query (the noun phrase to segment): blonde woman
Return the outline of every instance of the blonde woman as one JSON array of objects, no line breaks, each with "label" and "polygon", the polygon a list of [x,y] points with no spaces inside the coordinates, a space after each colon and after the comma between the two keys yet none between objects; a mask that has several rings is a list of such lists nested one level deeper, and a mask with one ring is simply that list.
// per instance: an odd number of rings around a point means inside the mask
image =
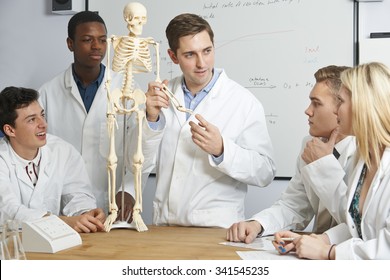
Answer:
[{"label": "blonde woman", "polygon": [[[390,102],[390,69],[381,63],[374,62],[360,65],[354,68],[343,72],[341,78],[343,85],[340,91],[339,124],[339,132],[356,136],[357,144],[356,165],[351,175],[347,189],[341,189],[336,187],[330,191],[316,190],[322,201],[333,199],[333,203],[340,205],[339,211],[344,213],[346,222],[335,227],[320,235],[302,236],[288,231],[280,232],[275,235],[277,241],[273,244],[281,254],[294,250],[299,258],[320,259],[390,259]],[[282,241],[282,237],[294,237],[292,242]],[[334,193],[331,199],[329,193]]]}]

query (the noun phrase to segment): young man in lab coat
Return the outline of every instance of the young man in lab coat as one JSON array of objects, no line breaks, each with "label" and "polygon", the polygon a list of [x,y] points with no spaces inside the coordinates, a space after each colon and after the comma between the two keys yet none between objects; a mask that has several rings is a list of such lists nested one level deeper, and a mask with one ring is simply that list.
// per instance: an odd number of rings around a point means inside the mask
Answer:
[{"label": "young man in lab coat", "polygon": [[[313,144],[306,147],[303,158],[307,164],[305,172],[318,172],[318,167],[322,167],[322,172],[313,181],[316,193],[331,212],[336,211],[345,221],[321,234],[302,235],[288,231],[276,232],[275,237],[278,241],[273,243],[279,252],[285,254],[293,250],[298,258],[328,260],[390,260],[390,187],[390,110],[390,68],[381,63],[373,62],[359,65],[342,73],[341,79],[342,87],[339,93],[340,106],[338,111],[339,123],[339,133],[350,135],[355,135],[357,144],[354,160],[353,170],[345,170],[338,168],[329,152],[332,148],[334,143],[331,138],[326,144],[318,139],[314,139]],[[343,182],[336,179],[344,175],[348,171],[349,178],[347,185]],[[294,238],[293,242],[283,243],[279,238]],[[327,151],[320,154],[319,150]]]},{"label": "young man in lab coat", "polygon": [[[214,68],[215,49],[213,32],[207,21],[194,14],[181,14],[173,19],[165,30],[169,43],[168,53],[172,61],[180,66],[183,75],[170,81],[168,87],[182,105],[193,111],[193,115],[179,111],[162,91],[163,84],[156,82],[149,83],[146,106],[146,121],[143,130],[143,150],[145,157],[144,172],[150,172],[155,166],[157,182],[157,187],[154,202],[153,225],[169,225],[219,227],[228,228],[232,223],[244,219],[244,201],[248,185],[263,187],[271,183],[275,174],[275,165],[273,159],[273,149],[267,128],[262,104],[247,90],[229,78],[223,69]],[[129,160],[134,151],[130,148]]]},{"label": "young man in lab coat", "polygon": [[[319,137],[323,140],[333,137],[336,143],[334,155],[338,159],[338,163],[343,169],[351,168],[352,157],[356,149],[354,137],[338,134],[334,132],[338,125],[338,118],[337,113],[339,101],[337,94],[341,86],[340,73],[349,67],[340,67],[331,65],[320,69],[315,74],[316,82],[309,96],[311,102],[305,113],[309,117],[308,121],[310,127],[309,132],[311,136],[303,139],[302,150],[296,161],[296,171],[285,191],[281,194],[281,198],[277,201],[269,208],[258,213],[248,220],[233,224],[227,231],[227,240],[231,241],[240,242],[251,243],[259,234],[266,235],[272,234],[283,229],[304,230],[309,224],[314,216],[313,231],[321,233],[343,221],[334,211],[329,212],[316,194],[312,184],[308,178],[318,176],[319,171],[309,174],[304,178],[302,173],[307,164],[302,157],[307,153],[307,146],[311,146],[315,140]],[[338,177],[333,180],[347,181],[347,177]],[[323,153],[324,151],[316,149],[315,153]]]},{"label": "young man in lab coat", "polygon": [[44,111],[38,102],[38,92],[31,89],[12,87],[7,87],[0,94],[0,122],[1,130],[6,136],[0,140],[0,225],[10,219],[22,221],[32,220],[51,214],[57,215],[78,232],[94,232],[103,230],[103,223],[105,219],[105,215],[101,209],[96,208],[96,201],[92,193],[90,182],[85,169],[84,163],[80,155],[72,145],[55,136],[46,134],[47,126]]},{"label": "young man in lab coat", "polygon": [[[105,74],[105,66],[101,63],[105,56],[107,44],[107,32],[105,24],[102,18],[94,12],[85,11],[76,14],[69,20],[67,46],[74,56],[74,61],[69,68],[44,85],[39,89],[40,95],[39,101],[44,109],[49,126],[48,132],[58,136],[70,143],[80,152],[84,160],[92,185],[93,192],[97,200],[97,205],[107,213],[108,205],[108,184],[107,159],[109,148],[109,141],[106,122],[107,102],[107,93],[105,86],[107,78]],[[117,174],[117,188],[120,187],[123,162],[123,115],[117,118],[119,128],[116,132],[116,153],[118,157]],[[121,88],[122,79],[120,75],[109,70],[111,75],[111,82],[112,88]]]}]

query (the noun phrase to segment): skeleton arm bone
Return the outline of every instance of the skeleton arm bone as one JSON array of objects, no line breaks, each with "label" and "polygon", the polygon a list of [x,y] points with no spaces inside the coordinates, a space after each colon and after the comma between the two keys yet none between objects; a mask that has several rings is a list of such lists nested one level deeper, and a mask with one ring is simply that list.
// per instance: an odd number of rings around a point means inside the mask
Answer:
[{"label": "skeleton arm bone", "polygon": [[194,114],[193,111],[182,106],[175,96],[169,89],[165,84],[163,84],[160,77],[160,68],[159,49],[159,43],[155,41],[151,38],[148,42],[148,43],[154,46],[156,54],[156,78],[155,82],[162,83],[162,91],[167,95],[172,102],[176,109],[181,112],[185,112],[190,114]]},{"label": "skeleton arm bone", "polygon": [[182,104],[181,106],[180,103],[175,96],[169,89],[164,83],[161,90],[169,97],[173,104],[176,108],[178,111],[188,113],[192,115],[195,113],[190,109],[185,108]]},{"label": "skeleton arm bone", "polygon": [[156,81],[161,83],[160,74],[160,67],[159,50],[159,43],[152,39],[148,41],[148,43],[154,46],[156,55]]},{"label": "skeleton arm bone", "polygon": [[[112,102],[110,88],[111,78],[109,68],[108,66],[106,69],[107,80],[105,84],[107,92],[107,125],[110,144],[108,158],[107,157],[108,180],[109,207],[109,214],[104,224],[105,230],[106,232],[110,231],[112,223],[116,220],[117,216],[118,208],[115,201],[115,183],[116,179],[115,176],[115,172],[117,164],[117,158],[115,150],[115,131],[114,124],[118,126],[116,121],[113,100]],[[109,60],[110,48],[108,43],[107,52],[108,62]]]}]

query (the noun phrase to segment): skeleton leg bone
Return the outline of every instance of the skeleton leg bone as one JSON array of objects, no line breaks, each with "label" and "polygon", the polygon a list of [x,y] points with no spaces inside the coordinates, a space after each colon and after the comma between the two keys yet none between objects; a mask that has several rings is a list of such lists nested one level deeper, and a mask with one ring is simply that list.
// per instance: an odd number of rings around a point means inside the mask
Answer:
[{"label": "skeleton leg bone", "polygon": [[113,223],[114,223],[117,217],[118,209],[115,199],[116,178],[117,156],[115,150],[115,128],[116,120],[114,114],[107,114],[107,118],[109,137],[109,142],[110,142],[108,159],[107,163],[108,171],[109,204],[109,213],[104,224],[105,230],[107,232],[109,232]]},{"label": "skeleton leg bone", "polygon": [[142,176],[142,167],[144,160],[144,156],[142,152],[142,131],[143,121],[145,117],[145,111],[139,108],[139,105],[144,105],[146,102],[146,98],[144,93],[140,90],[136,89],[133,93],[135,111],[138,125],[138,131],[137,148],[136,152],[133,157],[134,186],[135,190],[135,204],[133,208],[133,220],[135,224],[138,231],[147,231],[148,229],[141,217],[142,207],[142,184],[141,180]]}]

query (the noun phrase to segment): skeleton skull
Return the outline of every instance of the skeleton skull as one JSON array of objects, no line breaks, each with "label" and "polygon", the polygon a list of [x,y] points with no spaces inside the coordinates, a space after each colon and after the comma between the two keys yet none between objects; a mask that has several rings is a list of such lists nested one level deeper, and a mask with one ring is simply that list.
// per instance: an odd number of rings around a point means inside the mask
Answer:
[{"label": "skeleton skull", "polygon": [[128,23],[127,27],[131,34],[133,34],[137,36],[142,34],[143,25],[146,24],[147,20],[147,12],[145,7],[140,3],[136,2],[132,2],[132,3],[127,4],[124,9],[123,13],[125,21]]}]

